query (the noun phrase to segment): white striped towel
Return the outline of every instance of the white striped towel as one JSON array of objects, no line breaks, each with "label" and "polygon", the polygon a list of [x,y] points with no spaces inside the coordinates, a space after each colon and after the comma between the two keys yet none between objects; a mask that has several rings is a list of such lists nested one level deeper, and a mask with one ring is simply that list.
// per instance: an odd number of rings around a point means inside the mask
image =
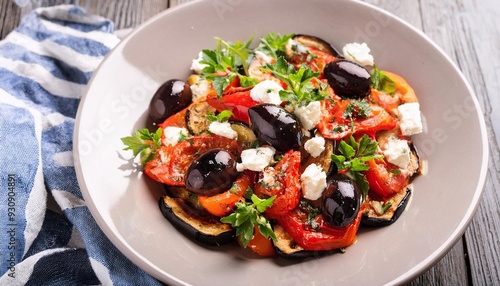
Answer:
[{"label": "white striped towel", "polygon": [[77,183],[72,155],[72,140],[74,120],[81,96],[93,72],[107,54],[120,41],[113,33],[113,23],[101,17],[86,14],[84,10],[76,6],[66,5],[37,9],[25,16],[19,27],[0,42],[0,265],[0,285],[162,285],[158,281],[134,265],[115,248],[99,228],[88,210]]}]

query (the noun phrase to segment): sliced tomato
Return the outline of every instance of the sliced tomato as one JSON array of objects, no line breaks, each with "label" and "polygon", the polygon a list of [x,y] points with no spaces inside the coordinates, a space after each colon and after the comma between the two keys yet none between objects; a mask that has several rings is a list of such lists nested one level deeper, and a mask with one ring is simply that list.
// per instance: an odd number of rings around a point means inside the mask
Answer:
[{"label": "sliced tomato", "polygon": [[371,190],[377,194],[383,197],[387,197],[394,194],[398,193],[404,189],[409,183],[409,177],[407,172],[393,173],[391,171],[391,166],[386,162],[382,160],[371,160],[367,162],[370,166],[370,169],[365,172],[365,174]]},{"label": "sliced tomato", "polygon": [[195,136],[174,145],[162,146],[156,153],[154,159],[148,162],[144,167],[144,173],[154,180],[168,185],[177,186],[184,186],[185,175],[191,163],[202,154],[212,149],[219,148],[223,149],[237,156],[242,152],[236,140],[229,139],[218,135],[211,136]]},{"label": "sliced tomato", "polygon": [[328,100],[322,101],[322,113],[320,121],[317,126],[323,137],[335,140],[339,140],[357,133],[366,133],[372,135],[381,130],[390,130],[396,127],[398,123],[397,119],[393,117],[381,107],[374,104],[370,104],[371,114],[368,118],[359,117],[354,119],[347,119],[344,117],[344,113],[351,100],[342,100],[332,103]]},{"label": "sliced tomato", "polygon": [[271,257],[276,255],[273,245],[270,238],[266,238],[265,236],[261,234],[257,226],[255,226],[254,229],[254,234],[252,239],[248,242],[247,247],[260,256],[267,257]]},{"label": "sliced tomato", "polygon": [[319,225],[319,229],[312,229],[307,223],[309,215],[298,208],[277,218],[277,222],[283,227],[300,246],[306,250],[315,251],[319,251],[330,250],[347,247],[353,244],[356,240],[356,235],[361,219],[363,211],[360,209],[356,218],[352,223],[345,227],[334,228],[330,226],[322,219],[321,215],[317,216],[315,220]]},{"label": "sliced tomato", "polygon": [[232,210],[237,202],[241,200],[248,188],[251,184],[252,180],[250,175],[248,173],[244,173],[239,177],[237,178],[230,189],[225,192],[212,196],[198,196],[198,201],[207,211],[216,216],[222,217],[228,215]]},{"label": "sliced tomato", "polygon": [[218,111],[228,110],[233,113],[233,120],[239,121],[249,125],[249,121],[248,109],[260,103],[252,99],[249,88],[234,87],[230,87],[220,98],[214,93],[209,94],[206,101]]},{"label": "sliced tomato", "polygon": [[[254,190],[255,194],[260,197],[277,195],[272,204],[273,205],[264,211],[272,218],[278,217],[285,214],[295,208],[299,203],[301,192],[299,167],[300,169],[300,151],[289,150],[283,157],[273,168],[268,168],[263,172],[261,172],[259,182],[255,185]],[[272,183],[267,183],[263,180],[264,173],[268,176],[272,177]]]}]

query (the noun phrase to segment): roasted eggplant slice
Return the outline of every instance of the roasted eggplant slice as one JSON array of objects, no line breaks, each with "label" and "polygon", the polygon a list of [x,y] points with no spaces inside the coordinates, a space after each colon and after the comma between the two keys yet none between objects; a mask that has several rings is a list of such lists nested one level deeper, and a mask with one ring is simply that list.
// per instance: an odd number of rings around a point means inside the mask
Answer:
[{"label": "roasted eggplant slice", "polygon": [[209,104],[204,100],[200,100],[190,105],[186,113],[186,121],[187,129],[194,135],[200,135],[207,132],[210,124],[210,121],[206,119],[206,116],[211,113],[215,115],[216,109]]},{"label": "roasted eggplant slice", "polygon": [[[316,164],[322,167],[324,172],[328,174],[332,166],[332,162],[331,155],[333,154],[335,145],[335,141],[325,138],[325,149],[319,156],[315,157],[311,156],[304,148],[301,148],[301,173],[311,164]],[[303,146],[306,141],[311,138],[308,137],[303,140]]]},{"label": "roasted eggplant slice", "polygon": [[[406,187],[406,190],[401,191],[390,199],[385,202],[378,201],[372,200],[369,196],[367,197],[368,207],[363,214],[361,222],[361,226],[376,227],[381,227],[389,225],[393,223],[398,219],[405,209],[410,199],[412,193],[413,185],[411,184]],[[388,207],[390,202],[390,207]]]},{"label": "roasted eggplant slice", "polygon": [[249,147],[254,147],[257,141],[257,138],[255,134],[250,127],[244,124],[245,123],[237,122],[236,121],[230,123],[233,130],[237,132],[238,136],[237,135],[237,140],[239,144]]},{"label": "roasted eggplant slice", "polygon": [[[320,38],[314,36],[301,34],[296,34],[292,39],[297,42],[307,47],[311,47],[334,56],[338,58],[342,57],[340,53],[330,44],[324,40]],[[286,52],[288,56],[293,55],[294,51],[293,51],[289,49],[288,48]]]},{"label": "roasted eggplant slice", "polygon": [[173,198],[166,196],[160,199],[159,204],[160,209],[164,217],[177,229],[186,236],[198,243],[206,245],[216,246],[229,243],[235,240],[235,230],[228,224],[221,223],[218,218],[205,211],[194,208],[181,198]]},{"label": "roasted eggplant slice", "polygon": [[305,250],[295,242],[288,232],[284,228],[278,224],[275,224],[273,227],[277,240],[273,242],[274,247],[276,252],[278,256],[288,259],[302,259],[306,258],[319,256],[321,252],[315,251],[311,251]]},{"label": "roasted eggplant slice", "polygon": [[[414,144],[410,140],[408,142],[410,149],[410,161],[406,169],[410,173],[410,178],[414,178],[416,175],[420,174],[420,162],[417,149]],[[379,146],[383,146],[387,143],[391,136],[398,137],[400,133],[399,128],[392,130],[385,130],[377,133],[377,141]]]}]

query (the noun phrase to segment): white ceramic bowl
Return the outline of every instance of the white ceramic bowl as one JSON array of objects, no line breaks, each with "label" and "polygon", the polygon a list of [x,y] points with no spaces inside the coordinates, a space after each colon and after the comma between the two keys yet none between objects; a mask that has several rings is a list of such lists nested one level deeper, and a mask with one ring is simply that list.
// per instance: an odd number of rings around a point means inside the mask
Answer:
[{"label": "white ceramic bowl", "polygon": [[[487,166],[487,142],[484,122],[475,96],[459,71],[443,52],[423,34],[397,18],[379,9],[357,1],[291,0],[265,0],[243,1],[216,0],[194,2],[162,13],[137,29],[114,49],[95,73],[79,108],[74,140],[74,154],[78,178],[85,200],[99,225],[112,242],[133,262],[159,279],[170,284],[217,285],[360,285],[368,283],[372,285],[401,283],[409,281],[430,267],[443,256],[464,232],[476,209],[482,192]],[[129,160],[131,153],[122,151],[121,138],[145,126],[149,101],[158,86],[170,78],[187,78],[191,61],[201,49],[215,47],[215,36],[231,41],[247,39],[253,35],[257,38],[269,32],[310,34],[317,36],[340,48],[346,43],[355,41],[368,43],[379,67],[402,75],[414,88],[419,98],[426,125],[425,132],[413,138],[422,158],[428,162],[428,175],[416,177],[413,199],[399,220],[389,227],[360,231],[357,242],[346,253],[291,263],[280,259],[259,259],[236,247],[208,248],[197,245],[175,230],[162,216],[158,208],[162,187],[136,171]]]}]

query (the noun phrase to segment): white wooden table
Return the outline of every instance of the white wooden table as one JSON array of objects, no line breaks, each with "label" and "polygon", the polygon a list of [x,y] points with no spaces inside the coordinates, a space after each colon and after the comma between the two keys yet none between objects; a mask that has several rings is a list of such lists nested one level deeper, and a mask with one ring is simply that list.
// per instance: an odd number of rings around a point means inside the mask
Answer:
[{"label": "white wooden table", "polygon": [[[405,20],[425,33],[441,47],[456,63],[473,86],[483,110],[489,134],[490,150],[489,170],[482,202],[471,224],[463,236],[444,258],[433,267],[408,285],[500,285],[500,191],[500,152],[500,0],[364,0],[367,2],[382,8]],[[46,6],[67,3],[78,4],[91,12],[108,18],[115,22],[116,29],[133,28],[165,9],[190,0],[149,0],[145,1],[131,0],[113,1],[99,0],[35,0],[36,5]],[[29,5],[21,9],[15,5],[13,0],[0,0],[0,40],[19,24],[21,16],[31,9]]]}]

